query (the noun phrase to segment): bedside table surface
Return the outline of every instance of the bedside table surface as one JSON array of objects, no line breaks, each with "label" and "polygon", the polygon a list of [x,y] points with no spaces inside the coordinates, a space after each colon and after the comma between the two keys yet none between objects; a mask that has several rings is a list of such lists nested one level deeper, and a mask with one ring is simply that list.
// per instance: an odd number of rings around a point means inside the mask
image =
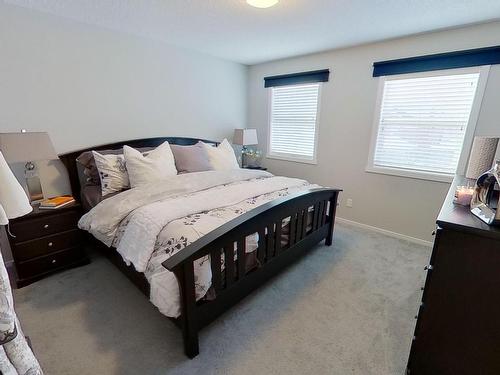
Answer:
[{"label": "bedside table surface", "polygon": [[55,214],[63,212],[70,210],[77,210],[81,209],[81,204],[78,202],[74,202],[63,207],[55,209],[40,209],[39,204],[33,204],[33,211],[28,214],[18,218],[12,220],[14,221],[19,221],[47,215]]}]

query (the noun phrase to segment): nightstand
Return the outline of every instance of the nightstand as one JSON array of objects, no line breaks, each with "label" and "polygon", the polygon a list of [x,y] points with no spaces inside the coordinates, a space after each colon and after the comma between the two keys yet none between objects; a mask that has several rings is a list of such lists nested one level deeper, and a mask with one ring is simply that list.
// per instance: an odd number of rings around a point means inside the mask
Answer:
[{"label": "nightstand", "polygon": [[14,262],[15,274],[15,279],[18,288],[25,286],[50,274],[72,267],[90,263],[84,249],[85,233],[77,228],[77,223],[82,214],[80,203],[74,203],[58,209],[48,210],[39,209],[36,205],[30,214],[10,221],[10,232],[7,236],[9,241]]},{"label": "nightstand", "polygon": [[245,166],[241,168],[245,169],[260,170],[267,171],[267,168],[263,167],[259,167],[261,166],[257,167]]}]

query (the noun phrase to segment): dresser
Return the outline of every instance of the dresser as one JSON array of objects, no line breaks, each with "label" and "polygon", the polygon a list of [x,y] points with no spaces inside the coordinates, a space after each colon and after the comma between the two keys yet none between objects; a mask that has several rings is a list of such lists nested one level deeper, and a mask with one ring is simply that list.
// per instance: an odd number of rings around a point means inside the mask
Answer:
[{"label": "dresser", "polygon": [[44,210],[37,207],[29,214],[17,219],[11,220],[9,226],[10,234],[7,234],[14,263],[14,277],[18,288],[25,286],[50,274],[71,267],[89,263],[84,247],[85,233],[77,228],[77,223],[82,214],[80,203],[75,203],[58,209],[50,210]]},{"label": "dresser", "polygon": [[433,250],[429,263],[425,268],[427,274],[420,307],[418,308],[416,326],[407,367],[407,375],[500,375],[500,227],[490,227],[471,214],[468,207],[453,204],[453,197],[456,186],[464,184],[464,178],[456,177],[445,200],[437,221],[437,227]]}]

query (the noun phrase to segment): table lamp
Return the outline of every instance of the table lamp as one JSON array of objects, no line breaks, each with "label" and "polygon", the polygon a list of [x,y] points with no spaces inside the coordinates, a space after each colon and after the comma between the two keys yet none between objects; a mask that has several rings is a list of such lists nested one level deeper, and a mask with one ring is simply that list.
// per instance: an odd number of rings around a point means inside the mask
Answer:
[{"label": "table lamp", "polygon": [[0,150],[8,163],[17,163],[21,162],[25,163],[25,170],[26,182],[31,202],[39,201],[43,199],[43,194],[38,174],[34,162],[38,161],[59,159],[47,132],[22,132],[20,133],[0,133]]},{"label": "table lamp", "polygon": [[475,137],[473,143],[466,173],[466,178],[470,180],[476,180],[484,173],[491,169],[499,142],[499,138],[495,137]]},{"label": "table lamp", "polygon": [[489,137],[475,137],[473,143],[465,176],[467,180],[467,186],[457,186],[455,193],[454,203],[468,206],[473,198],[475,191],[476,180],[484,173],[490,170],[492,166],[498,145],[499,138]]},{"label": "table lamp", "polygon": [[257,133],[256,129],[235,129],[233,139],[233,144],[242,146],[242,167],[245,167],[246,165],[244,158],[246,150],[247,150],[247,146],[254,145],[258,145]]},{"label": "table lamp", "polygon": [[24,190],[15,177],[3,156],[2,152],[0,152],[0,225],[8,225],[9,219],[13,219],[30,213],[33,209]]}]

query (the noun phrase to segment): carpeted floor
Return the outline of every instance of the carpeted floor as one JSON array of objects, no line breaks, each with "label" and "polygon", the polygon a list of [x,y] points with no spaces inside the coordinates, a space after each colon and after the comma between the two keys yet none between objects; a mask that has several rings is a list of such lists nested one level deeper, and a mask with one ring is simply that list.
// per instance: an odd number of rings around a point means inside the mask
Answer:
[{"label": "carpeted floor", "polygon": [[425,277],[423,269],[431,249],[344,225],[337,225],[333,248],[319,246],[307,256],[202,331],[200,337],[200,355],[191,361],[183,355],[180,331],[166,318],[162,316],[128,280],[104,258],[96,256],[90,265],[55,275],[15,292],[16,308],[25,331],[31,338],[35,351],[47,375],[70,374],[138,374],[142,375],[155,374],[355,374],[403,374],[413,333],[415,313],[419,304],[421,286]]}]

